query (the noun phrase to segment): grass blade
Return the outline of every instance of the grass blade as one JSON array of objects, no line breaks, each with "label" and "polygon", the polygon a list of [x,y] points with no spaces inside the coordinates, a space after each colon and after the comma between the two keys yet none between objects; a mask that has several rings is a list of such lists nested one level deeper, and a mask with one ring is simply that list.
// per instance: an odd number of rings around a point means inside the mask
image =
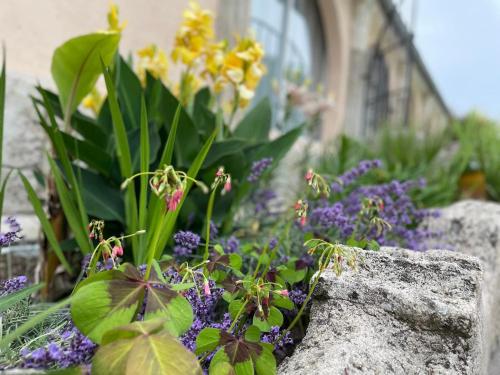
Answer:
[{"label": "grass blade", "polygon": [[48,241],[56,255],[63,266],[69,274],[73,275],[73,271],[71,267],[64,256],[63,252],[60,246],[54,231],[43,209],[42,205],[33,188],[27,178],[19,171],[18,172],[20,177],[26,190],[28,197],[39,220],[41,224],[43,230],[46,236]]},{"label": "grass blade", "polygon": [[[141,172],[149,172],[150,156],[149,133],[146,105],[144,98],[142,96],[141,103],[140,134],[140,140]],[[139,229],[146,229],[147,221],[147,208],[148,186],[148,175],[141,175],[140,180],[139,214]],[[139,241],[139,251],[138,258],[141,259],[145,251],[145,247],[147,236],[140,236]]]},{"label": "grass blade", "polygon": [[4,297],[0,298],[0,313],[10,308],[33,293],[42,288],[44,284],[40,283],[23,289],[14,293],[8,295]]},{"label": "grass blade", "polygon": [[68,155],[69,154],[58,126],[55,116],[53,107],[45,91],[40,89],[39,90],[43,98],[44,107],[49,117],[50,124],[47,123],[38,108],[35,102],[33,102],[36,111],[43,128],[48,134],[58,157],[62,164],[65,173],[68,179],[79,209],[79,213],[82,226],[86,226],[88,222],[88,217],[85,205],[84,204],[80,188],[81,184],[80,185],[77,179],[75,173]]},{"label": "grass blade", "polygon": [[[122,177],[123,180],[132,176],[133,172],[130,148],[123,119],[117,99],[116,89],[113,83],[108,69],[101,60],[102,68],[108,94],[108,102],[111,114],[113,124],[113,128],[116,141],[116,149]],[[127,229],[130,233],[137,231],[137,203],[134,183],[129,183],[126,189],[125,206]],[[132,236],[132,247],[134,255],[134,259],[137,259],[138,245],[138,240],[137,236]]]},{"label": "grass blade", "polygon": [[2,183],[0,190],[0,216],[3,212],[3,206],[5,194],[6,186],[9,179],[13,170],[11,169],[7,174]]},{"label": "grass blade", "polygon": [[92,248],[85,231],[86,225],[82,225],[78,213],[78,211],[72,200],[69,189],[66,186],[61,172],[53,159],[48,154],[47,156],[50,167],[62,207],[66,218],[81,251],[85,254],[92,252]]},{"label": "grass blade", "polygon": [[0,341],[0,350],[7,348],[10,343],[18,338],[22,335],[41,323],[49,316],[59,310],[65,306],[70,303],[70,297],[58,303],[53,305],[47,309],[33,317],[13,331],[7,335],[3,337]]}]

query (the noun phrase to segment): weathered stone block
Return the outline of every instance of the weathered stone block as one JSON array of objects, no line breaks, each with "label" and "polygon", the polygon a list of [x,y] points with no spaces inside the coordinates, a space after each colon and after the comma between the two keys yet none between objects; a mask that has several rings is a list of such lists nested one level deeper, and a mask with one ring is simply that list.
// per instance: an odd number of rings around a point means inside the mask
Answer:
[{"label": "weathered stone block", "polygon": [[482,374],[484,363],[482,356],[482,328],[481,313],[482,271],[480,262],[474,257],[447,251],[432,251],[420,253],[399,249],[384,248],[379,252],[363,252],[363,259],[357,271],[346,271],[339,278],[331,271],[326,271],[322,276],[317,288],[311,310],[311,319],[306,336],[293,355],[285,360],[278,370],[282,374]]},{"label": "weathered stone block", "polygon": [[441,216],[424,224],[442,233],[442,237],[439,241],[455,251],[478,257],[482,261],[484,272],[484,285],[483,292],[485,336],[485,357],[490,375],[500,374],[500,249],[500,205],[496,203],[469,200],[456,203],[441,210]]}]

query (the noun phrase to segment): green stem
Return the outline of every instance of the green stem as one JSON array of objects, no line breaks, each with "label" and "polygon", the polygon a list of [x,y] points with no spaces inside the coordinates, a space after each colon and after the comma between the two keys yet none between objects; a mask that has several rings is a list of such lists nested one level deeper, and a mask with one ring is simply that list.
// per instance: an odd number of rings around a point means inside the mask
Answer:
[{"label": "green stem", "polygon": [[284,330],[280,336],[276,339],[275,343],[280,341],[299,321],[319,281],[321,275],[326,268],[323,266],[324,264],[328,265],[333,252],[333,250],[329,250],[327,255],[325,263],[323,263],[320,261],[318,274],[313,282],[307,295],[302,305],[297,314],[293,320],[290,324],[287,329]]},{"label": "green stem", "polygon": [[206,239],[205,240],[205,249],[203,259],[203,261],[207,261],[209,257],[209,253],[210,231],[210,225],[213,209],[215,198],[215,194],[217,190],[218,185],[216,185],[213,189],[210,195],[208,203],[206,216],[205,235]]},{"label": "green stem", "polygon": [[245,301],[239,310],[231,324],[228,330],[228,332],[232,332],[242,313],[248,302],[246,299]]},{"label": "green stem", "polygon": [[149,247],[148,252],[147,265],[145,275],[145,280],[148,280],[150,276],[152,264],[156,253],[156,248],[157,248],[161,232],[161,230],[163,227],[164,217],[166,216],[162,216],[160,220],[160,225],[157,226],[152,239],[150,249]]}]

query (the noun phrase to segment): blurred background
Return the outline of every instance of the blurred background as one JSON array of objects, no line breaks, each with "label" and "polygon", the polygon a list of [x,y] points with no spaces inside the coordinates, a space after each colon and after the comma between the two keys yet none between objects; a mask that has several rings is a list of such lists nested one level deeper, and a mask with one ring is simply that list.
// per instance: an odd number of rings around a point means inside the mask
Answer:
[{"label": "blurred background", "polygon": [[[461,198],[500,200],[499,156],[500,142],[496,122],[500,117],[500,72],[498,68],[500,59],[500,0],[302,0],[199,0],[200,5],[216,14],[216,30],[219,38],[227,38],[252,32],[264,48],[267,71],[256,93],[256,99],[267,96],[272,98],[277,133],[307,120],[309,126],[307,135],[297,147],[303,150],[313,144],[317,150],[317,165],[321,172],[338,175],[365,158],[380,158],[386,167],[376,182],[425,178],[428,186],[416,198],[421,206],[443,206]],[[8,73],[5,127],[5,164],[10,167],[46,172],[43,153],[48,144],[43,131],[36,123],[30,97],[37,81],[52,89],[50,67],[53,50],[70,37],[104,28],[109,3],[105,0],[18,0],[0,2],[0,38],[6,46]],[[152,42],[169,52],[188,0],[117,0],[121,19],[128,21],[120,47],[120,54],[133,56],[137,51]],[[15,256],[36,254],[39,228],[19,180],[12,179],[7,190],[4,215],[17,215],[24,229],[25,240]],[[174,64],[169,69],[170,78],[180,75]],[[25,272],[6,267],[2,272],[20,274]],[[9,257],[9,251],[3,251],[2,256]],[[10,258],[0,264],[12,263]]]}]

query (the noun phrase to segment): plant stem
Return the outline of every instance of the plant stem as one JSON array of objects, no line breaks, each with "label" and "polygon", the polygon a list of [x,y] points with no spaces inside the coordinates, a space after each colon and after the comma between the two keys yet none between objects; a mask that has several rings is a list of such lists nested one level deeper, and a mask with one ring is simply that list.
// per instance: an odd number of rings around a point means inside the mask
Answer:
[{"label": "plant stem", "polygon": [[233,330],[241,315],[248,302],[246,299],[245,301],[239,310],[231,324],[228,330],[230,332]]},{"label": "plant stem", "polygon": [[160,222],[158,226],[157,226],[152,239],[151,246],[148,250],[147,266],[146,269],[145,276],[145,280],[148,280],[150,276],[152,264],[156,253],[156,248],[158,245],[159,239],[165,216],[161,216]]},{"label": "plant stem", "polygon": [[213,209],[215,198],[215,194],[217,190],[218,185],[216,185],[212,190],[212,191],[209,198],[207,209],[206,217],[205,238],[205,249],[203,259],[203,261],[207,261],[209,257],[209,253],[210,231],[210,225]]}]

